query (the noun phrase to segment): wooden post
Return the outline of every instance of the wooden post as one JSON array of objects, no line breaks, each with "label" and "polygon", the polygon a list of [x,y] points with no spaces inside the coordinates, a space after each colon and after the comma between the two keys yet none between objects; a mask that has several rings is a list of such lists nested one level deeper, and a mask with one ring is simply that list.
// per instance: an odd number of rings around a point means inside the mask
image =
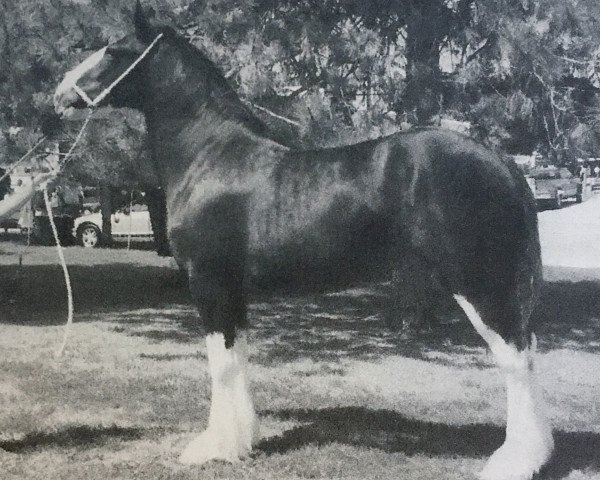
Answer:
[{"label": "wooden post", "polygon": [[130,250],[131,246],[132,228],[132,220],[133,192],[134,194],[133,189],[131,189],[130,193],[129,214],[129,228],[127,242],[127,250]]}]

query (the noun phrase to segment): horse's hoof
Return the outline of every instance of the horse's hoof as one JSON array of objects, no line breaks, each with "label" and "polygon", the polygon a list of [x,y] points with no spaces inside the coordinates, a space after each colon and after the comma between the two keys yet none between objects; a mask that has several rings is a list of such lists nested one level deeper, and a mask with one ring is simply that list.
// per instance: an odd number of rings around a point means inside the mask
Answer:
[{"label": "horse's hoof", "polygon": [[534,475],[543,467],[548,460],[552,452],[552,442],[550,441],[543,445],[538,445],[537,448],[529,448],[525,445],[513,444],[511,445],[506,443],[499,448],[490,458],[479,476],[481,480],[531,480]]},{"label": "horse's hoof", "polygon": [[182,453],[179,458],[179,463],[190,465],[200,465],[212,460],[218,460],[233,463],[247,456],[251,450],[251,446],[249,442],[246,444],[228,440],[213,429],[207,429],[189,443]]}]

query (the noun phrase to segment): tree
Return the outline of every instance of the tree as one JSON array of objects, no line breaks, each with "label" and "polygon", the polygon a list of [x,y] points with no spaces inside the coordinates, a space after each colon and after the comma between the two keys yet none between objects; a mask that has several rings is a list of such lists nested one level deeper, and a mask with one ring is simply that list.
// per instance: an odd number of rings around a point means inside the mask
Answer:
[{"label": "tree", "polygon": [[587,130],[585,126],[594,122],[598,112],[598,78],[596,74],[598,33],[595,24],[596,15],[600,13],[597,2],[585,0],[549,0],[527,1],[496,0],[487,2],[473,2],[473,21],[455,41],[454,48],[460,53],[455,72],[456,90],[454,108],[473,121],[478,136],[510,152],[529,153],[536,148],[558,163],[565,163],[586,152],[575,147],[573,132]]},{"label": "tree", "polygon": [[[111,218],[115,205],[113,201],[114,191],[124,188],[130,190],[142,184],[157,185],[158,181],[149,168],[148,153],[144,146],[145,134],[145,125],[141,115],[131,111],[105,108],[100,112],[96,112],[72,159],[64,166],[63,175],[76,179],[86,185],[97,185],[99,189],[103,226],[103,241],[108,244],[112,243],[111,228]],[[70,121],[67,130],[62,136],[69,147],[81,126],[81,121]]]},{"label": "tree", "polygon": [[[350,0],[148,0],[143,4],[152,9],[157,22],[170,24],[204,50],[223,71],[245,102],[272,127],[275,136],[286,144],[308,147],[341,143],[395,131],[403,122],[425,124],[442,115],[472,121],[475,136],[508,151],[528,153],[537,148],[560,161],[597,150],[595,131],[598,115],[598,35],[595,23],[600,7],[594,0]],[[131,13],[120,1],[0,0],[3,9],[0,23],[0,153],[10,160],[18,157],[42,134],[44,114],[51,110],[51,94],[62,73],[92,50],[131,31]],[[114,128],[106,121],[98,120],[83,150],[88,155],[69,171],[84,181],[101,178],[109,185],[156,183],[155,179],[135,179],[130,165],[143,142],[143,125],[135,135]],[[8,135],[9,128],[21,128],[19,136]],[[114,125],[130,117],[112,118]],[[139,122],[131,116],[130,125]]]}]

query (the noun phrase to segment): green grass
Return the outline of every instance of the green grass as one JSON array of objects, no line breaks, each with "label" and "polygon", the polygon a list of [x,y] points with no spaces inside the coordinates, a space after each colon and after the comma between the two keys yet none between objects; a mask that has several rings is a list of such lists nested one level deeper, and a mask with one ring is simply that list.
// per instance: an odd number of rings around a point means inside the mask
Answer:
[{"label": "green grass", "polygon": [[[185,289],[174,285],[175,268],[149,251],[66,249],[74,281],[76,318],[65,356],[57,360],[53,355],[61,340],[66,315],[64,286],[53,248],[27,248],[6,241],[0,245],[0,323],[0,478],[5,479],[305,479],[473,479],[493,450],[502,443],[505,402],[503,381],[480,341],[463,318],[451,315],[433,331],[407,336],[388,330],[376,312],[380,297],[376,287],[326,295],[254,299],[250,311],[252,389],[262,425],[263,439],[249,458],[232,465],[216,461],[200,467],[181,466],[176,459],[185,445],[206,424],[210,394],[203,337],[193,326],[196,315]],[[600,479],[600,325],[598,303],[600,283],[598,272],[575,272],[557,268],[545,271],[551,283],[546,287],[538,317],[545,322],[539,333],[541,352],[538,367],[556,432],[557,453],[542,478],[581,480]],[[22,267],[18,266],[18,253],[24,253]]]}]

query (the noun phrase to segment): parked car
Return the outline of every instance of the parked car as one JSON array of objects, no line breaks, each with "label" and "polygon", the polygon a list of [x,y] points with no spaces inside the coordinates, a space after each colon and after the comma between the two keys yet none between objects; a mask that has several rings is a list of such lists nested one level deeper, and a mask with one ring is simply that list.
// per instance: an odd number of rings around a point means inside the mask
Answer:
[{"label": "parked car", "polygon": [[[51,207],[54,221],[60,241],[63,245],[68,245],[73,243],[72,231],[75,218],[80,214],[80,206],[79,187],[70,185],[62,185],[53,189],[49,193]],[[31,215],[22,216],[20,226],[23,233],[31,228],[31,240],[33,244],[48,245],[53,245],[55,241],[47,211],[42,191],[36,191],[33,196],[31,204]]]},{"label": "parked car", "polygon": [[4,229],[5,232],[8,232],[9,229],[20,229],[19,222],[19,213],[21,212],[16,212],[16,213],[7,218],[0,220],[0,229]]},{"label": "parked car", "polygon": [[[34,244],[50,246],[55,244],[54,234],[53,234],[48,215],[36,214],[33,218],[31,234],[31,240]],[[74,216],[67,214],[54,214],[53,218],[57,231],[60,243],[63,245],[70,245],[74,242],[71,233],[74,222]],[[22,228],[22,232],[26,232],[26,228]]]},{"label": "parked car", "polygon": [[582,185],[580,179],[572,174],[567,168],[552,167],[537,168],[529,173],[529,182],[537,202],[541,205],[548,205],[557,208],[561,208],[565,199],[575,199],[579,204],[582,200]]},{"label": "parked car", "polygon": [[[111,215],[111,223],[112,235],[116,238],[124,238],[129,236],[137,238],[152,237],[153,235],[148,208],[146,205],[137,204],[132,206],[131,211],[127,208],[119,211]],[[73,234],[81,245],[85,247],[96,247],[100,245],[102,240],[102,218],[100,212],[83,215],[75,219],[73,230]]]}]

